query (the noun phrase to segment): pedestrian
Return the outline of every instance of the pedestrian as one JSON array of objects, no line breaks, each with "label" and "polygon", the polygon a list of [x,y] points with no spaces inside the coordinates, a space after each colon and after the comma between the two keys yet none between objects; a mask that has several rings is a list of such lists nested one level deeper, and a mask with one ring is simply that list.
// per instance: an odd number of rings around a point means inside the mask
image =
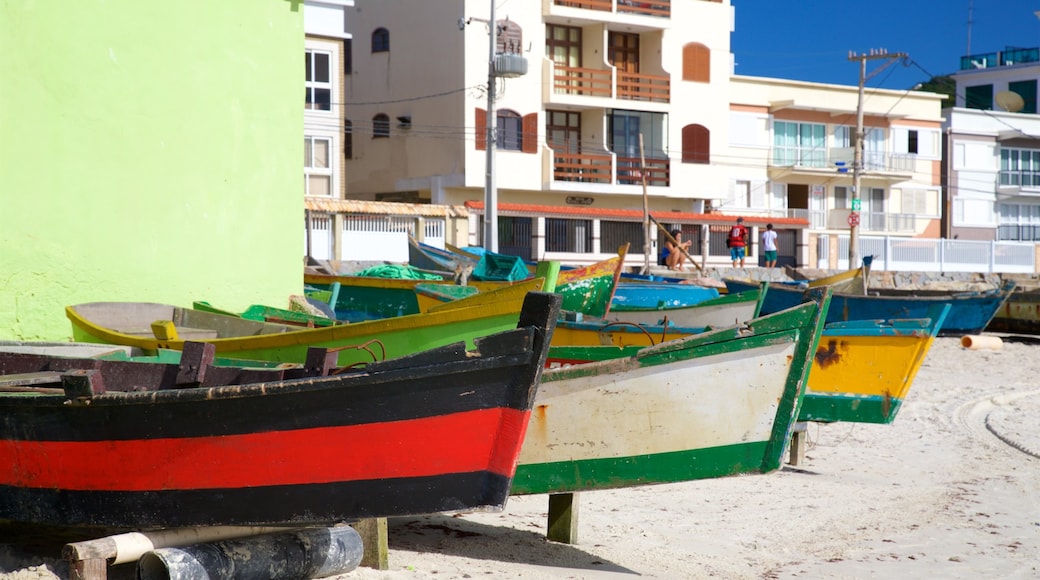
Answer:
[{"label": "pedestrian", "polygon": [[691,244],[690,241],[682,241],[682,232],[678,229],[673,229],[670,233],[671,239],[666,240],[663,246],[662,255],[662,260],[669,270],[682,271],[684,265],[686,254]]},{"label": "pedestrian", "polygon": [[730,231],[727,240],[733,267],[737,269],[739,261],[739,268],[745,268],[746,249],[748,242],[748,230],[743,224],[744,220],[743,217],[738,217],[735,224]]},{"label": "pedestrian", "polygon": [[777,232],[773,230],[773,226],[771,223],[766,226],[766,230],[761,233],[762,247],[764,253],[765,267],[772,268],[776,266],[777,256]]}]

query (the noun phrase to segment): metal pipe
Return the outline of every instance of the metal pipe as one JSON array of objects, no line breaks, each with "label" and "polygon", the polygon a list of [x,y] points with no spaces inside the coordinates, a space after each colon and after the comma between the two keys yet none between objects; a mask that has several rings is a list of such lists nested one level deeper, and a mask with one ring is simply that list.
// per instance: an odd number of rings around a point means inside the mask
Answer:
[{"label": "metal pipe", "polygon": [[293,580],[325,577],[350,572],[359,566],[363,555],[363,545],[359,533],[349,525],[332,527],[309,528],[280,533],[172,548],[164,548],[148,552],[141,557],[137,569],[137,580],[194,580],[206,578],[211,580],[261,578],[272,580]]}]

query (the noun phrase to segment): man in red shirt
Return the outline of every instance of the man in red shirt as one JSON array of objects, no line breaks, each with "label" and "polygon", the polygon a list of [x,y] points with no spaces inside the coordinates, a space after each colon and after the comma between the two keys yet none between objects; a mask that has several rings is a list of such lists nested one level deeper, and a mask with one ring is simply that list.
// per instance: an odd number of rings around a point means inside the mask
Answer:
[{"label": "man in red shirt", "polygon": [[728,242],[733,268],[737,268],[739,263],[739,268],[745,268],[745,263],[747,242],[749,233],[747,228],[743,224],[744,218],[738,217],[735,224],[731,229],[728,236]]}]

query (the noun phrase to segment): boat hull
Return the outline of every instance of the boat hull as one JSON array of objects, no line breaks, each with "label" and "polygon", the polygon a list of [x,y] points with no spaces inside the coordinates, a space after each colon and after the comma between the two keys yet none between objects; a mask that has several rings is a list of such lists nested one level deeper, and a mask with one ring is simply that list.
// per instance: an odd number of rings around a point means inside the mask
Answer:
[{"label": "boat hull", "polygon": [[607,318],[614,321],[643,325],[651,325],[666,324],[684,327],[720,327],[731,326],[745,322],[757,316],[761,306],[760,299],[762,290],[756,289],[750,291],[719,297],[690,306],[669,308],[645,308],[623,307],[612,308]]},{"label": "boat hull", "polygon": [[[140,529],[220,525],[306,524],[455,510],[501,509],[506,501],[559,304],[558,296],[540,295],[525,310],[520,329],[479,340],[477,353],[459,344],[369,366],[364,370],[319,377],[239,385],[97,392],[83,400],[34,388],[0,394],[0,522],[77,528]],[[138,365],[143,363],[108,361],[107,365]]]},{"label": "boat hull", "polygon": [[825,328],[814,359],[798,420],[805,421],[834,422],[838,421],[886,424],[894,421],[950,307],[942,305],[933,309],[929,318],[917,320],[869,321],[858,323],[832,323]]},{"label": "boat hull", "polygon": [[[939,336],[956,336],[982,333],[1000,308],[1010,296],[1015,283],[1007,280],[1001,288],[985,292],[900,294],[896,295],[873,295],[856,295],[835,293],[827,317],[827,322],[840,322],[862,320],[884,320],[929,318],[929,309],[936,304],[949,304],[951,308],[939,332]],[[804,300],[805,290],[786,288],[781,285],[770,285],[762,306],[762,314],[773,312]],[[725,280],[727,287],[731,292],[741,291],[758,286],[750,283],[731,280]]]},{"label": "boat hull", "polygon": [[[472,347],[474,338],[508,330],[516,326],[519,316],[521,300],[508,300],[479,306],[311,329],[265,323],[151,303],[90,303],[67,307],[66,313],[72,324],[73,336],[75,341],[127,345],[151,351],[162,349],[181,350],[187,339],[214,343],[218,355],[232,358],[301,363],[305,362],[309,347],[335,348],[346,347],[338,354],[338,366],[344,366],[393,358],[461,341]],[[158,338],[148,329],[155,320],[172,320],[177,328],[200,329],[208,331],[193,337],[189,329],[177,339]]]},{"label": "boat hull", "polygon": [[601,356],[607,360],[545,371],[513,483],[513,494],[569,492],[767,472],[778,468],[807,378],[810,360],[822,327],[818,304],[812,302],[765,321],[752,333],[733,328],[710,332],[640,350],[635,356],[609,360],[619,350],[612,347],[584,354],[589,361]]}]

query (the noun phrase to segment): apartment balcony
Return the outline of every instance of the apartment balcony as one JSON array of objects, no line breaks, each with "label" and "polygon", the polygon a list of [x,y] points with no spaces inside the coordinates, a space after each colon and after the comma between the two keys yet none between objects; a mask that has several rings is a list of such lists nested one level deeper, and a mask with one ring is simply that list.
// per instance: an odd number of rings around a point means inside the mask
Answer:
[{"label": "apartment balcony", "polygon": [[609,99],[663,103],[670,103],[670,77],[666,75],[656,75],[622,72],[609,68],[602,69],[559,65],[551,61],[546,61],[546,65],[551,82],[552,91],[546,97],[546,102],[552,104],[574,104],[571,97]]},{"label": "apartment balcony", "polygon": [[[769,177],[775,179],[789,176],[806,177],[833,177],[847,175],[850,179],[853,175],[854,156],[852,148],[839,148],[826,150],[774,147],[769,158]],[[888,153],[864,152],[862,158],[862,174],[872,178],[893,181],[903,181],[912,178],[917,169],[917,155]]]},{"label": "apartment balcony", "polygon": [[671,0],[657,0],[646,2],[631,0],[553,0],[552,7],[558,7],[601,12],[609,14],[625,14],[664,18],[670,18],[671,12]]},{"label": "apartment balcony", "polygon": [[551,155],[551,163],[550,172],[553,182],[559,183],[568,182],[609,185],[613,184],[626,185],[642,185],[645,176],[646,186],[666,187],[670,185],[670,160],[649,158],[641,165],[639,158],[625,157],[616,157],[609,153],[577,153],[554,151]]}]

